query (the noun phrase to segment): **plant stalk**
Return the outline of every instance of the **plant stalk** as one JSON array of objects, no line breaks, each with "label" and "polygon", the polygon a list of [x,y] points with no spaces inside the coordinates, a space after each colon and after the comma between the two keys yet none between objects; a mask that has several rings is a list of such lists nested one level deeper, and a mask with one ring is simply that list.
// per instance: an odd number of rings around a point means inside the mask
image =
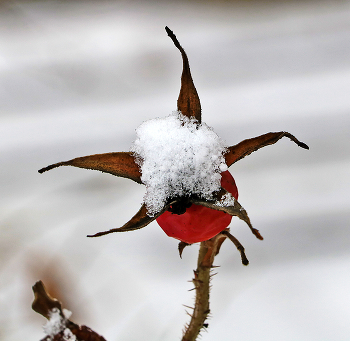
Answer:
[{"label": "plant stalk", "polygon": [[191,318],[190,323],[186,326],[182,341],[195,341],[203,327],[206,328],[205,320],[206,320],[210,311],[209,301],[210,291],[210,279],[211,275],[210,272],[213,265],[214,258],[218,253],[221,245],[226,238],[224,234],[219,234],[211,239],[200,243],[199,255],[198,256],[197,268],[194,272],[194,277],[192,281],[194,285],[196,294],[195,297],[195,304]]}]

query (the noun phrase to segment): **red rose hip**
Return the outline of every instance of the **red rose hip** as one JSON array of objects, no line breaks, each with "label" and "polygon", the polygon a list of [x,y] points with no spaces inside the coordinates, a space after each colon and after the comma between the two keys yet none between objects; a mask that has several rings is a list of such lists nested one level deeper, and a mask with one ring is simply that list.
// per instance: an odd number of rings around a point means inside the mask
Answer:
[{"label": "red rose hip", "polygon": [[[167,211],[156,219],[159,225],[168,236],[175,238],[186,243],[191,244],[207,240],[213,237],[225,229],[231,223],[232,216],[224,212],[216,210],[199,205],[192,204],[189,208],[186,209],[186,212],[180,215]],[[228,170],[222,173],[221,186],[233,195],[238,200],[238,191],[234,179]]]}]

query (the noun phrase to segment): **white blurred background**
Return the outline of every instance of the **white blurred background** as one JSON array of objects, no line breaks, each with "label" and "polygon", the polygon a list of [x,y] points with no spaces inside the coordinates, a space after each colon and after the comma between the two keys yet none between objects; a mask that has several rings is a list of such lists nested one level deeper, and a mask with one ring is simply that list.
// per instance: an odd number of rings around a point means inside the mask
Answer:
[{"label": "white blurred background", "polygon": [[0,341],[38,340],[44,336],[41,327],[45,319],[31,310],[32,295],[31,286],[41,278],[72,313],[72,321],[90,326],[109,341],[150,340],[166,341],[179,340],[188,317],[182,304],[192,305],[194,292],[189,292],[198,249],[197,245],[185,248],[182,261],[178,256],[176,239],[169,239],[155,222],[140,231],[89,239],[85,235],[121,226],[139,209],[144,192],[144,186],[106,174],[64,166],[41,175],[36,170],[49,164],[85,155],[115,151],[128,151],[133,140],[135,128],[145,120],[170,114],[175,108],[180,85],[181,56],[163,29],[167,25],[174,31],[189,56],[193,78],[202,102],[203,118],[229,145],[271,131],[287,130],[311,147],[307,152],[286,139],[253,154],[229,168],[240,190],[240,201],[265,239],[262,243],[254,237],[244,223],[234,218],[230,230],[245,246],[250,265],[243,268],[236,248],[226,241],[215,263],[220,266],[212,283],[211,310],[208,332],[203,332],[201,340],[279,341],[350,340],[350,209],[350,143],[350,1],[210,1],[166,2],[101,1],[1,1],[0,6],[0,213]]}]

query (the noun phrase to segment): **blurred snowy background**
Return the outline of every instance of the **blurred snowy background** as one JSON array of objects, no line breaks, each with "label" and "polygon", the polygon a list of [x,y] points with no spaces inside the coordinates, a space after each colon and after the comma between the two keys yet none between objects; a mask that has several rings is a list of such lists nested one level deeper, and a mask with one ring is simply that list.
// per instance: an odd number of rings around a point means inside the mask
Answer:
[{"label": "blurred snowy background", "polygon": [[203,118],[229,145],[271,131],[287,130],[311,147],[305,151],[286,139],[253,154],[230,168],[240,190],[240,201],[265,239],[262,243],[254,237],[244,223],[234,218],[230,230],[245,246],[250,265],[243,268],[238,252],[230,242],[225,243],[215,263],[221,266],[213,280],[211,303],[212,316],[201,340],[337,341],[350,339],[350,179],[350,1],[263,1],[223,2],[43,1],[1,1],[0,6],[0,151],[1,155],[0,278],[0,339],[8,341],[38,340],[44,336],[41,327],[45,319],[31,310],[32,295],[31,286],[40,278],[72,313],[72,321],[88,325],[110,341],[152,340],[171,341],[180,339],[183,326],[189,319],[182,304],[192,305],[194,292],[189,292],[198,249],[197,245],[185,249],[182,261],[178,256],[176,239],[169,239],[155,222],[139,231],[90,239],[85,235],[121,226],[138,210],[144,193],[144,186],[100,172],[64,167],[39,175],[37,169],[52,163],[90,154],[129,150],[137,126],[147,119],[170,114],[175,108],[180,85],[181,56],[163,29],[167,25],[174,31],[188,54],[193,77],[202,102]]}]

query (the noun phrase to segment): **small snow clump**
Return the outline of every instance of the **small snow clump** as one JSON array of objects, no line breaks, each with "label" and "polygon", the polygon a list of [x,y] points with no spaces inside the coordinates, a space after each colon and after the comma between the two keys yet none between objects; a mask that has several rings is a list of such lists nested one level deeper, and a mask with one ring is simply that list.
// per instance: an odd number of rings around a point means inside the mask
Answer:
[{"label": "small snow clump", "polygon": [[63,333],[63,340],[66,341],[75,341],[77,340],[76,337],[69,328],[66,328]]},{"label": "small snow clump", "polygon": [[45,334],[48,335],[50,340],[53,340],[54,336],[58,334],[63,331],[63,340],[66,341],[76,341],[76,337],[71,331],[69,328],[66,328],[67,320],[70,317],[71,313],[69,310],[65,309],[62,311],[64,315],[64,318],[61,314],[59,309],[57,308],[53,308],[50,312],[49,320],[47,322],[43,327]]},{"label": "small snow clump", "polygon": [[216,204],[218,206],[225,207],[234,206],[235,200],[236,200],[231,193],[228,192],[222,196],[220,201],[217,201]]},{"label": "small snow clump", "polygon": [[144,122],[136,131],[137,138],[131,148],[141,169],[141,180],[147,188],[144,200],[149,216],[153,216],[161,210],[170,198],[195,195],[208,200],[213,198],[213,192],[220,190],[221,184],[221,172],[228,170],[223,154],[227,151],[224,143],[212,129],[204,123],[199,124],[195,119],[190,119],[179,112],[175,112],[166,118],[157,118]]},{"label": "small snow clump", "polygon": [[65,317],[62,317],[62,316],[59,309],[57,308],[53,308],[50,312],[49,320],[47,322],[43,327],[45,333],[49,336],[53,336],[65,329],[67,321]]}]

